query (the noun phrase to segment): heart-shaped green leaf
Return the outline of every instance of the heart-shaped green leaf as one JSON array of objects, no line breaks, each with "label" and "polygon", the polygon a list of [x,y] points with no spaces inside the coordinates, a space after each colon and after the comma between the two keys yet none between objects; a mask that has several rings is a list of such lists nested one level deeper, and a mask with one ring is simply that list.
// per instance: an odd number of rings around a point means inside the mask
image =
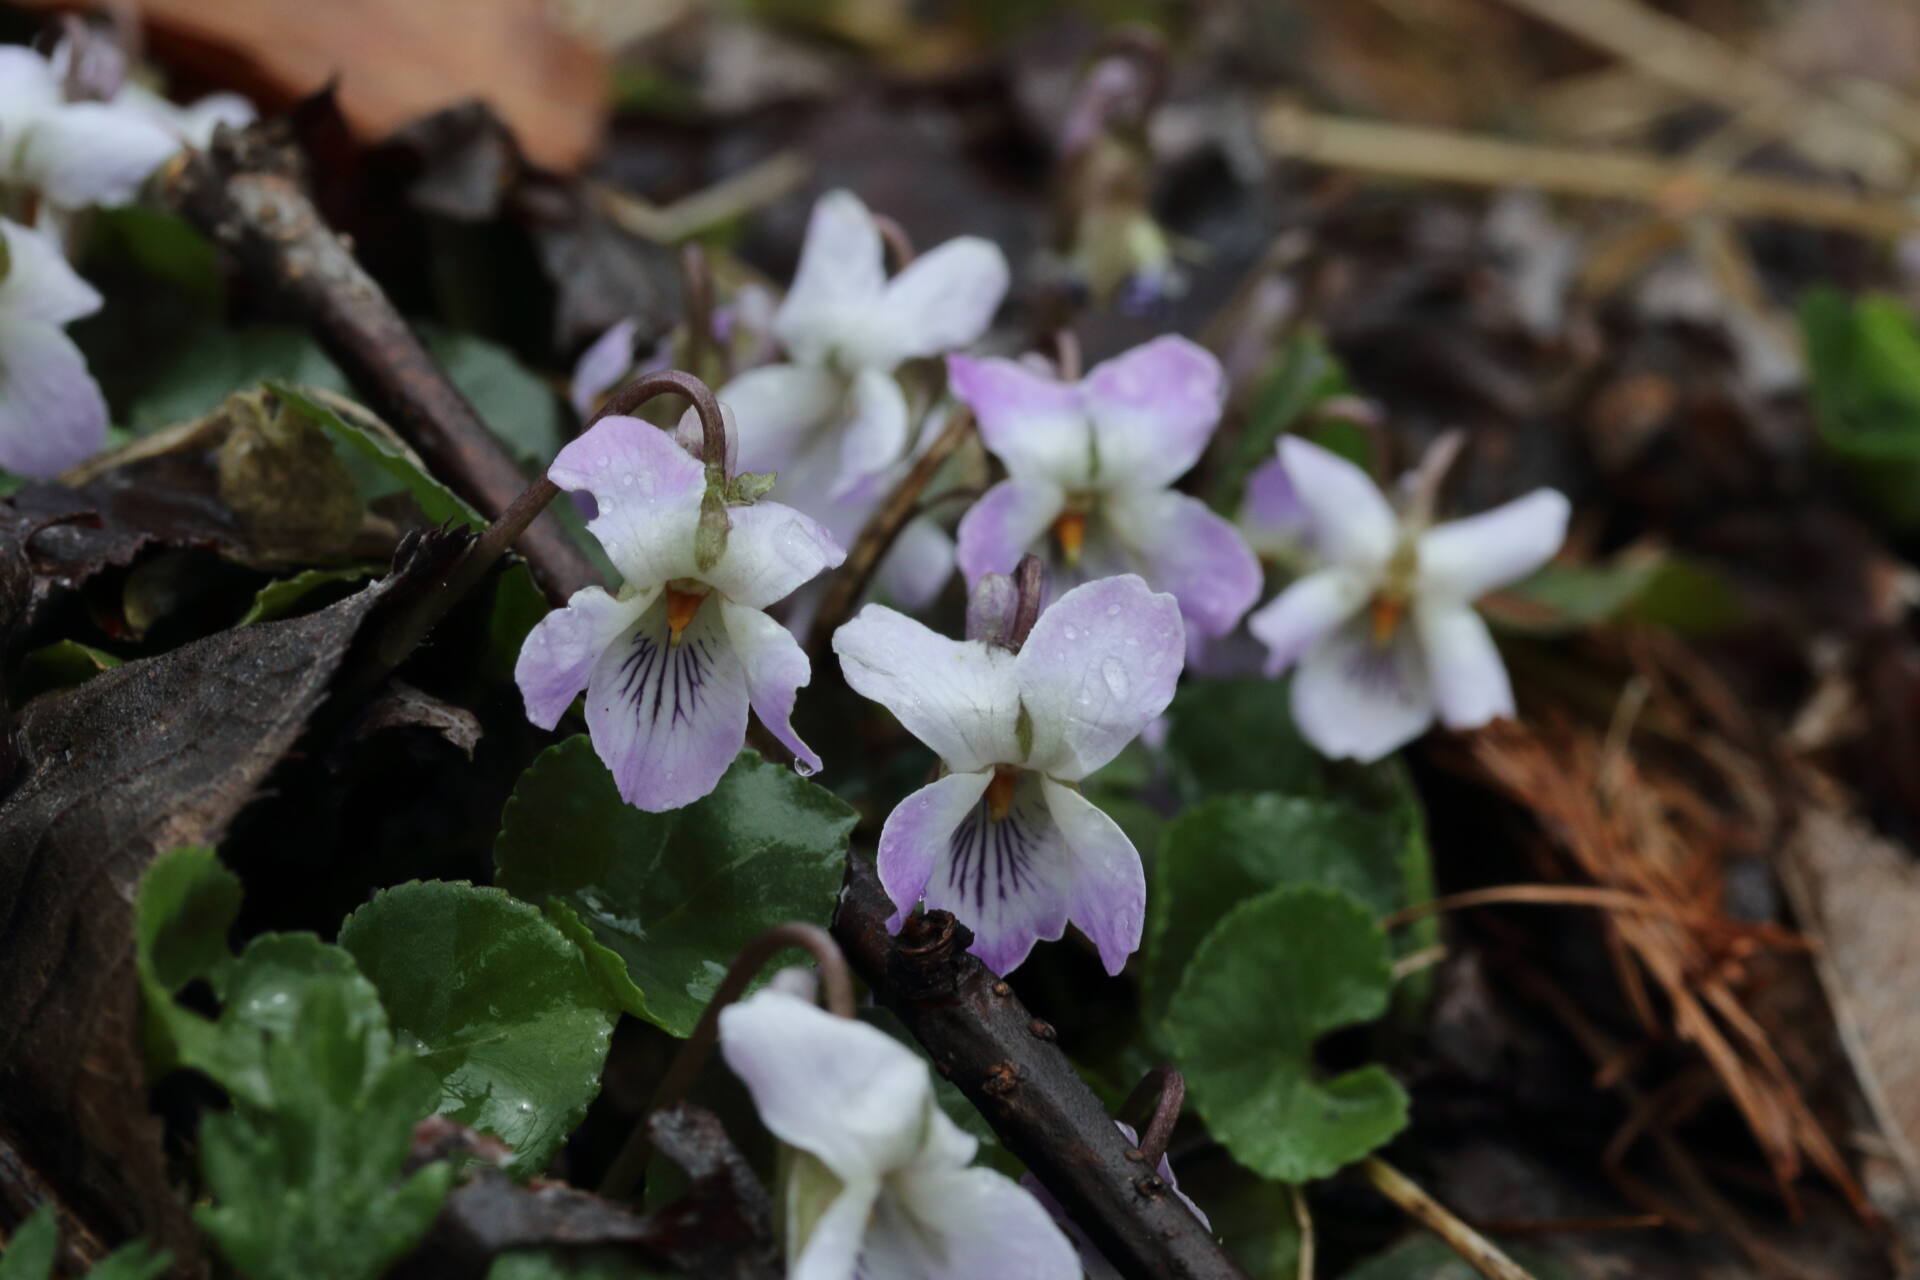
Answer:
[{"label": "heart-shaped green leaf", "polygon": [[412,1044],[440,1082],[439,1112],[499,1137],[514,1147],[513,1169],[528,1174],[542,1170],[595,1096],[617,1012],[578,948],[535,908],[497,889],[450,882],[412,882],[384,891],[344,922],[339,941],[373,983],[401,1039]]},{"label": "heart-shaped green leaf", "polygon": [[1333,800],[1266,794],[1221,795],[1189,808],[1169,826],[1162,844],[1154,893],[1149,900],[1149,943],[1144,985],[1148,1025],[1157,1025],[1165,1016],[1184,969],[1207,933],[1238,903],[1287,884],[1320,883],[1347,889],[1378,917],[1404,905],[1403,836],[1393,820]]},{"label": "heart-shaped green leaf", "polygon": [[747,750],[737,758],[712,794],[684,808],[657,815],[621,802],[609,773],[583,735],[549,748],[524,774],[506,808],[495,850],[498,882],[520,898],[546,906],[560,924],[595,957],[624,1008],[678,1036],[688,1036],[735,954],[761,931],[788,920],[828,924],[842,883],[847,845],[857,815],[838,797]]},{"label": "heart-shaped green leaf", "polygon": [[1165,1033],[1197,1111],[1237,1160],[1263,1176],[1296,1183],[1326,1176],[1377,1148],[1406,1125],[1408,1098],[1381,1066],[1368,1066],[1322,1082],[1314,1073],[1313,1044],[1325,1033],[1379,1016],[1386,1009],[1392,974],[1386,938],[1367,907],[1343,890],[1317,885],[1297,885],[1268,892],[1232,910],[1198,947],[1165,1018]]}]

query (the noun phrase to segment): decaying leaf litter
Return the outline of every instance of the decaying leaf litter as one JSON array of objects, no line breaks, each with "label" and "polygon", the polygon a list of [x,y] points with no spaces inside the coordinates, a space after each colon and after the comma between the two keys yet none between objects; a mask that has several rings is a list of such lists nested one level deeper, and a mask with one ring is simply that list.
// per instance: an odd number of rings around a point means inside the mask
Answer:
[{"label": "decaying leaf litter", "polygon": [[[771,1143],[715,1057],[689,1103],[657,1112],[644,1201],[592,1196],[733,955],[788,915],[829,923],[851,829],[854,880],[834,925],[863,979],[954,1086],[940,1098],[1003,1172],[1031,1170],[1120,1274],[1391,1275],[1901,1275],[1912,1263],[1919,1128],[1908,1097],[1915,787],[1912,525],[1920,504],[1920,343],[1912,319],[1913,19],[1891,2],[1827,0],[1783,13],[1720,2],[1489,0],[1030,12],[875,5],[543,9],[505,1],[330,26],[337,85],[284,50],[297,5],[147,10],[144,47],[177,90],[240,89],[269,117],[157,175],[139,204],[91,211],[66,232],[106,305],[72,329],[126,435],[62,479],[18,486],[4,513],[9,777],[0,830],[0,942],[13,1010],[0,1025],[0,1275],[81,1274],[129,1240],[167,1249],[176,1272],[779,1274]],[[813,629],[814,682],[794,714],[828,768],[803,785],[770,735],[695,807],[657,816],[623,806],[588,745],[529,725],[512,681],[516,650],[546,604],[607,573],[564,498],[502,569],[450,599],[469,540],[584,424],[565,406],[573,360],[606,329],[719,387],[754,355],[694,315],[789,279],[816,196],[844,188],[894,224],[906,257],[965,235],[1000,246],[1012,284],[981,350],[1092,366],[1161,333],[1199,340],[1225,368],[1226,417],[1183,487],[1231,518],[1281,435],[1299,435],[1391,478],[1450,430],[1465,433],[1443,505],[1473,513],[1546,484],[1572,498],[1574,521],[1555,561],[1484,600],[1518,691],[1519,720],[1426,737],[1384,765],[1327,762],[1293,731],[1286,696],[1244,631],[1192,654],[1160,737],[1084,780],[1147,861],[1145,949],[1112,978],[1085,945],[1047,944],[1000,983],[932,916],[890,941],[870,863],[883,818],[932,763],[845,687],[824,645],[914,520],[953,523],[1003,472],[960,420],[851,547]],[[243,1033],[364,1055],[366,1161],[345,1173],[291,1155],[306,1134],[346,1134],[284,1054],[224,1046],[213,1029],[245,991],[274,991],[297,1012]],[[1209,1227],[1127,1172],[1154,1105],[1134,1084],[1168,1061],[1186,1073],[1188,1103],[1164,1150]],[[518,1010],[464,948],[484,936],[566,967],[565,998]],[[363,1254],[303,1258],[276,1177],[316,1198],[311,1230],[366,1228]],[[422,946],[458,966],[451,997],[500,1020],[498,1045],[406,971]],[[1299,938],[1374,975],[1340,1002],[1316,985]],[[1261,1091],[1307,1106],[1324,1086],[1361,1109],[1326,1132]],[[472,32],[427,54],[402,37],[424,24]],[[703,893],[724,929],[684,928]],[[1214,1036],[1258,1047],[1230,1072]],[[925,615],[959,618],[957,583]],[[717,883],[703,851],[738,854]]]}]

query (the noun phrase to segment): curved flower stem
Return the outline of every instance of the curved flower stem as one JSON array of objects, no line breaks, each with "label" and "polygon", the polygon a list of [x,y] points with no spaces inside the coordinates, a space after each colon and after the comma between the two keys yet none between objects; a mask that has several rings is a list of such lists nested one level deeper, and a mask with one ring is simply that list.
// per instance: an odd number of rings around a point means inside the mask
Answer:
[{"label": "curved flower stem", "polygon": [[[436,590],[427,593],[410,610],[395,617],[373,646],[374,662],[361,678],[370,686],[397,667],[465,595],[477,585],[562,490],[544,474],[530,484],[486,527]],[[615,392],[588,425],[614,413],[628,414],[657,395],[675,393],[690,399],[703,425],[703,447],[710,465],[717,456],[725,466],[725,428],[716,399],[703,381],[684,371],[670,370],[641,377]]]},{"label": "curved flower stem", "polygon": [[899,222],[885,214],[871,213],[870,218],[884,240],[893,258],[895,272],[902,271],[915,260],[916,254],[911,238]]},{"label": "curved flower stem", "polygon": [[698,242],[690,241],[681,246],[679,257],[680,274],[686,303],[688,335],[684,358],[689,369],[700,370],[707,349],[715,344],[713,329],[713,280],[711,268],[704,250]]},{"label": "curved flower stem", "polygon": [[702,461],[711,466],[726,466],[726,427],[718,402],[709,386],[694,374],[675,369],[646,374],[635,379],[611,394],[588,422],[588,428],[607,416],[630,416],[644,403],[662,394],[679,394],[690,401],[702,425]]},{"label": "curved flower stem", "polygon": [[1141,1131],[1137,1148],[1141,1161],[1151,1169],[1157,1168],[1166,1151],[1183,1106],[1186,1089],[1183,1074],[1169,1065],[1161,1065],[1149,1070],[1119,1109],[1124,1116],[1137,1115],[1149,1098],[1153,1098],[1153,1111]]},{"label": "curved flower stem", "polygon": [[782,951],[796,947],[810,952],[820,969],[825,1007],[839,1017],[853,1018],[855,1010],[851,971],[845,956],[827,931],[811,924],[791,922],[775,926],[756,937],[740,952],[712,996],[697,1025],[676,1056],[623,1147],[600,1184],[599,1194],[610,1199],[624,1199],[632,1195],[642,1176],[652,1147],[645,1117],[680,1100],[694,1080],[717,1039],[719,1014],[740,995],[771,958]]},{"label": "curved flower stem", "polygon": [[1017,595],[1014,615],[1008,632],[1007,645],[1016,652],[1021,648],[1037,621],[1042,610],[1046,583],[1045,565],[1038,556],[1028,552],[1017,564],[1012,575]]},{"label": "curved flower stem", "polygon": [[862,528],[843,564],[829,579],[808,640],[809,650],[820,654],[836,629],[845,622],[867,589],[884,556],[908,521],[917,513],[920,496],[943,464],[960,448],[974,428],[972,414],[963,408],[956,410],[945,427]]},{"label": "curved flower stem", "polygon": [[1423,1189],[1378,1157],[1368,1157],[1362,1165],[1373,1186],[1410,1216],[1437,1235],[1464,1261],[1490,1280],[1534,1280],[1530,1273],[1516,1264],[1494,1244],[1454,1215]]}]

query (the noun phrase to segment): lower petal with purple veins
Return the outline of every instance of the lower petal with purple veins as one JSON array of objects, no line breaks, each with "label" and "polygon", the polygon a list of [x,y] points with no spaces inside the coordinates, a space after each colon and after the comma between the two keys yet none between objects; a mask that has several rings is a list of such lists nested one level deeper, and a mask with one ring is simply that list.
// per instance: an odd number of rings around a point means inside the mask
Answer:
[{"label": "lower petal with purple veins", "polygon": [[886,927],[896,933],[924,893],[959,826],[976,810],[993,775],[991,771],[952,773],[916,791],[896,806],[886,821],[877,848],[877,873],[896,910]]},{"label": "lower petal with purple veins", "polygon": [[1144,916],[1145,892],[1144,871],[1136,848],[1113,820],[1079,792],[1049,779],[1041,780],[1046,804],[1070,854],[1066,891],[1068,917],[1093,941],[1109,974],[1118,974],[1140,943]]},{"label": "lower petal with purple veins", "polygon": [[806,777],[818,771],[822,761],[793,730],[790,720],[798,688],[809,682],[811,671],[807,655],[786,627],[760,611],[722,600],[706,606],[719,609],[729,638],[743,668],[751,707],[767,730],[794,754],[796,770]]},{"label": "lower petal with purple veins", "polygon": [[935,867],[922,895],[928,909],[946,909],[974,932],[971,951],[998,975],[1017,969],[1037,941],[1058,939],[1063,935],[1069,914],[1070,851],[1048,806],[1038,775],[1022,772],[1015,780],[1009,804],[998,814],[992,793],[985,794],[951,831],[944,855]]},{"label": "lower petal with purple veins", "polygon": [[1411,627],[1403,626],[1384,644],[1378,642],[1365,615],[1348,621],[1304,654],[1293,679],[1291,702],[1296,723],[1307,740],[1325,756],[1374,762],[1417,737],[1434,722],[1435,706],[1427,663]]},{"label": "lower petal with purple veins", "polygon": [[744,744],[749,702],[747,680],[716,601],[710,598],[686,625],[677,642],[670,640],[666,601],[657,602],[599,658],[587,687],[587,720],[594,747],[610,769],[622,798],[647,812],[665,812],[709,795]]},{"label": "lower petal with purple veins", "polygon": [[596,585],[576,592],[565,607],[551,611],[529,632],[516,663],[515,680],[522,693],[529,719],[541,728],[552,729],[574,699],[586,688],[590,677],[603,652],[645,612],[658,592],[648,591],[628,600],[617,599]]}]

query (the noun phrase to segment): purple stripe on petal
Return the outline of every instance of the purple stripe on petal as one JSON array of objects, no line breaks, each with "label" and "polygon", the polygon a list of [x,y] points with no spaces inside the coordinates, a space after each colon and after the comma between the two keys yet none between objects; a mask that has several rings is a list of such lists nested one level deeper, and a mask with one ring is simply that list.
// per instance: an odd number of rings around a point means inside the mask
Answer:
[{"label": "purple stripe on petal", "polygon": [[887,927],[895,933],[923,896],[939,862],[945,854],[958,827],[975,811],[992,775],[988,772],[950,774],[916,791],[897,805],[886,821],[878,844],[877,873],[896,909]]},{"label": "purple stripe on petal", "polygon": [[587,686],[590,676],[602,653],[620,637],[652,603],[653,591],[629,601],[618,600],[596,585],[576,592],[565,607],[549,612],[528,634],[516,663],[515,680],[523,695],[529,720],[543,729],[552,729],[573,701]]},{"label": "purple stripe on petal", "polygon": [[587,719],[593,746],[611,771],[622,798],[644,811],[662,812],[684,806],[710,793],[744,744],[749,702],[746,678],[724,626],[718,603],[709,597],[676,643],[670,642],[664,599],[656,603],[599,658],[587,685]]},{"label": "purple stripe on petal", "polygon": [[948,909],[976,935],[970,951],[998,975],[1017,969],[1037,941],[1061,938],[1068,918],[1067,883],[1071,856],[1044,798],[1039,774],[1021,773],[1005,816],[995,817],[988,799],[982,798],[952,830],[944,856],[935,867],[922,895],[929,909]]}]

